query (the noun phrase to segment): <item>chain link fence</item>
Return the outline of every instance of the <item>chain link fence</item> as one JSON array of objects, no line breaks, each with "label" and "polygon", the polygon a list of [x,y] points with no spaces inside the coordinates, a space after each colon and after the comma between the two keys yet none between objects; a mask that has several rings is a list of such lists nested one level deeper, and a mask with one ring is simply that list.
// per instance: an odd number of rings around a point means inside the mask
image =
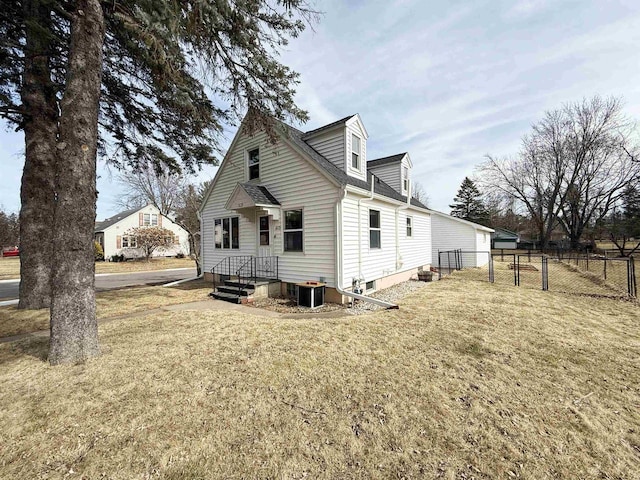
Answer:
[{"label": "chain link fence", "polygon": [[509,253],[496,253],[456,250],[438,252],[438,270],[439,278],[456,270],[465,270],[465,278],[493,283],[513,285],[525,288],[537,289],[577,294],[618,298],[637,298],[637,287],[634,257],[612,258],[596,255],[568,255],[556,256],[532,253],[523,254]]}]

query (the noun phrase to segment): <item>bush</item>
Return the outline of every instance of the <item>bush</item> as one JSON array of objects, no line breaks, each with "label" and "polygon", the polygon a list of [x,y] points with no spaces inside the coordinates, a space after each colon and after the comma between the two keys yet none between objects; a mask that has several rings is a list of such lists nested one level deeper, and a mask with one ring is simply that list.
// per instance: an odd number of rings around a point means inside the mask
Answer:
[{"label": "bush", "polygon": [[126,259],[124,255],[125,254],[115,254],[117,255],[112,255],[110,259],[111,262],[124,262]]},{"label": "bush", "polygon": [[94,257],[95,261],[103,261],[104,259],[104,252],[102,247],[99,242],[98,242],[94,240]]}]

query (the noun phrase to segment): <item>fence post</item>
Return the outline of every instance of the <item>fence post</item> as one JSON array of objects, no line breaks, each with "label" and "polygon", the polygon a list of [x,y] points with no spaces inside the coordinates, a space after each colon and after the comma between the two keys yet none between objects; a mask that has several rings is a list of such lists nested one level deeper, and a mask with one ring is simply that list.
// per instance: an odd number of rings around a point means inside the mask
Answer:
[{"label": "fence post", "polygon": [[441,280],[442,276],[441,257],[441,253],[439,249],[438,252],[438,280]]},{"label": "fence post", "polygon": [[489,253],[488,251],[489,261],[489,279],[490,283],[494,283],[494,273],[493,256],[490,251]]},{"label": "fence post", "polygon": [[635,272],[635,264],[634,257],[630,255],[631,271],[631,275],[632,279],[633,289],[632,288],[634,298],[637,298],[637,280]]},{"label": "fence post", "polygon": [[542,290],[547,292],[548,288],[548,258],[544,256],[542,258]]},{"label": "fence post", "polygon": [[517,280],[516,261],[516,256],[517,255],[513,254],[513,262],[514,280],[514,286],[517,286],[518,284]]}]

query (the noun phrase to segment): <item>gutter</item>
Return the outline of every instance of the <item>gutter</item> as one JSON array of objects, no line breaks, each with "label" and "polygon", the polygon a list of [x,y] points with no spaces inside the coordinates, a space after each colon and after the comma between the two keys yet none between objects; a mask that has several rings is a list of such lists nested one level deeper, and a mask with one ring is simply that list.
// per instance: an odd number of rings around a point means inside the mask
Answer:
[{"label": "gutter", "polygon": [[[402,259],[400,254],[399,237],[399,214],[400,210],[406,210],[410,207],[412,183],[408,178],[408,183],[407,200],[405,205],[401,205],[395,208],[395,237],[396,259],[396,271],[400,269],[403,264]],[[412,227],[413,230],[413,224]]]},{"label": "gutter", "polygon": [[[398,305],[386,302],[370,297],[346,291],[341,287],[342,275],[342,204],[347,195],[346,187],[342,187],[339,196],[335,203],[335,224],[336,228],[335,249],[335,267],[334,271],[335,279],[335,289],[339,294],[366,302],[375,304],[383,307],[387,309],[399,309]],[[359,251],[361,246],[360,244]]]},{"label": "gutter", "polygon": [[[361,202],[372,201],[374,197],[375,180],[375,176],[372,175],[371,179],[372,183],[370,192],[368,197],[358,199],[358,272],[359,280],[362,280],[363,277],[362,272],[362,257],[361,224]],[[345,193],[345,199],[346,197],[346,191]],[[342,224],[340,222],[340,227]]]}]

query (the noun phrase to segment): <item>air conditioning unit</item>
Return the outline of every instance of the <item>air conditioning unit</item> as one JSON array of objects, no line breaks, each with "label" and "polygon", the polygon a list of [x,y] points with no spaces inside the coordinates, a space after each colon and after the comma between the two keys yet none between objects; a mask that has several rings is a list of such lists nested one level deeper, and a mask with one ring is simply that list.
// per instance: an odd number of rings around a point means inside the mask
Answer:
[{"label": "air conditioning unit", "polygon": [[297,300],[298,306],[308,307],[312,309],[324,305],[325,297],[325,288],[326,284],[318,282],[307,281],[309,282],[305,282],[296,284],[297,292]]}]

